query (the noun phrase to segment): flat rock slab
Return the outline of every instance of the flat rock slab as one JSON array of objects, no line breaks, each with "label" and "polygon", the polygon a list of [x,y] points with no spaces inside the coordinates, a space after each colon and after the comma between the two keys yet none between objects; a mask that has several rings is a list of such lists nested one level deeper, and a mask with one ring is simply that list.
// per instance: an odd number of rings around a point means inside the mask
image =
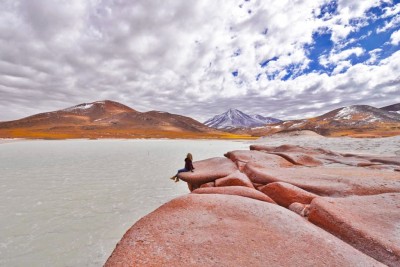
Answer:
[{"label": "flat rock slab", "polygon": [[227,186],[225,187],[216,187],[200,188],[193,191],[192,193],[197,194],[214,194],[235,195],[250,198],[271,203],[276,204],[270,197],[255,189],[250,188],[241,186]]},{"label": "flat rock slab", "polygon": [[385,194],[370,196],[356,196],[345,198],[315,198],[310,205],[309,220],[315,224],[339,237],[361,251],[390,266],[400,266],[400,193]]},{"label": "flat rock slab", "polygon": [[284,145],[276,147],[261,145],[251,145],[250,150],[262,151],[273,154],[280,155],[296,165],[312,166],[327,165],[330,163],[335,163],[352,166],[366,167],[385,170],[384,169],[394,170],[400,165],[400,156],[370,155],[368,155],[345,153],[340,154],[329,150],[318,148],[297,146],[295,145]]},{"label": "flat rock slab", "polygon": [[281,266],[383,266],[382,264],[364,254],[337,238],[312,224],[296,214],[279,206],[247,198],[228,195],[207,195],[191,194],[173,200],[143,218],[128,230],[104,266]]},{"label": "flat rock slab", "polygon": [[238,170],[239,171],[234,172],[227,176],[219,179],[215,180],[215,186],[217,187],[230,186],[243,186],[251,188],[255,188],[254,187],[249,178],[243,173]]},{"label": "flat rock slab", "polygon": [[313,167],[316,166],[320,166],[324,164],[323,161],[309,155],[303,153],[293,152],[269,152],[272,154],[278,155],[295,165],[300,165]]},{"label": "flat rock slab", "polygon": [[259,162],[256,166],[250,163],[245,165],[243,170],[253,183],[266,184],[274,182],[284,182],[292,184],[305,190],[323,196],[339,196],[362,195],[369,195],[386,193],[391,192],[400,192],[400,176],[399,172],[388,170],[376,170],[359,167],[304,167],[300,166],[288,168],[278,168],[270,167],[267,162],[264,166],[260,166]]},{"label": "flat rock slab", "polygon": [[214,181],[219,178],[225,177],[234,172],[238,170],[237,166],[230,160],[226,158],[222,157],[215,157],[217,158],[212,158],[200,161],[197,161],[193,163],[195,169],[194,172],[183,172],[178,175],[179,179],[180,179],[186,182],[200,186],[202,184]]},{"label": "flat rock slab", "polygon": [[334,156],[338,156],[341,155],[337,153],[332,151],[320,148],[306,147],[295,145],[282,145],[277,147],[261,145],[250,145],[250,150],[264,151],[269,152],[292,152],[305,154],[310,155],[325,155]]},{"label": "flat rock slab", "polygon": [[352,154],[348,153],[346,154],[342,154],[342,156],[347,157],[354,157],[363,159],[373,162],[391,165],[395,165],[400,166],[400,156],[382,156],[370,155],[356,154]]},{"label": "flat rock slab", "polygon": [[267,164],[272,167],[272,166],[277,167],[289,167],[294,165],[290,162],[278,155],[276,155],[259,151],[239,150],[235,150],[237,151],[232,151],[225,154],[225,156],[234,162],[240,167],[241,167],[250,162],[255,165],[259,163],[262,165]]},{"label": "flat rock slab", "polygon": [[264,193],[274,200],[278,204],[287,208],[293,203],[297,202],[303,204],[310,204],[313,199],[319,195],[317,195],[309,192],[302,189],[291,184],[286,183],[282,182],[274,182],[257,189]]}]

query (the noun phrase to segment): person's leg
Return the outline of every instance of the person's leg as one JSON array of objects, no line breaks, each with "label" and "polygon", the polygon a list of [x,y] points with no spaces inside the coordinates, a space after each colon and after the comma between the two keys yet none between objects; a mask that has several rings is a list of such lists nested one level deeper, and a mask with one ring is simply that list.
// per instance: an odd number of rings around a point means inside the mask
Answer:
[{"label": "person's leg", "polygon": [[170,178],[171,180],[175,180],[177,177],[177,175],[181,172],[185,172],[186,170],[184,167],[183,169],[179,169],[175,175]]},{"label": "person's leg", "polygon": [[177,175],[178,174],[182,172],[187,172],[189,171],[185,168],[178,170],[178,171]]},{"label": "person's leg", "polygon": [[176,177],[175,182],[179,182],[178,174],[182,172],[186,172],[189,171],[185,168],[178,170],[177,174],[174,176]]}]

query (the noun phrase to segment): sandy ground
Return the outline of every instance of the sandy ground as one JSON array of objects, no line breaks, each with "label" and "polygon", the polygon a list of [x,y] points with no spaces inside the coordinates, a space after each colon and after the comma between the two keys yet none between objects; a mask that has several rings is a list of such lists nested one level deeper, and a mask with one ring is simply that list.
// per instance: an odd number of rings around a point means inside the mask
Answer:
[{"label": "sandy ground", "polygon": [[268,137],[263,137],[251,143],[257,144],[263,144],[271,146],[277,146],[285,144],[324,148],[338,152],[365,154],[390,155],[400,156],[400,136],[381,138],[361,138],[339,137],[325,137],[309,131],[304,131],[288,134],[278,134]]}]

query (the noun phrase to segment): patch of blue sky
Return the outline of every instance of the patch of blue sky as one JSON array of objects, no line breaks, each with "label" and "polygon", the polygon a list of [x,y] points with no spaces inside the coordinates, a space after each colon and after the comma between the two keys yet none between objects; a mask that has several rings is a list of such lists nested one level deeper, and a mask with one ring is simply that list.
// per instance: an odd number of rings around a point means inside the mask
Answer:
[{"label": "patch of blue sky", "polygon": [[356,64],[363,62],[369,58],[368,52],[377,49],[382,49],[382,52],[380,53],[379,60],[375,63],[378,64],[380,60],[382,60],[390,56],[399,49],[399,48],[390,44],[390,37],[394,31],[398,30],[398,28],[394,28],[379,32],[377,30],[378,28],[382,28],[388,20],[388,18],[385,19],[379,18],[382,14],[382,10],[375,8],[368,13],[377,18],[369,20],[367,26],[361,27],[358,31],[350,33],[346,40],[352,40],[351,42],[347,42],[342,48],[342,50],[349,49],[353,47],[361,47],[367,52],[359,57],[352,58],[352,63]]},{"label": "patch of blue sky", "polygon": [[333,15],[337,13],[338,4],[336,0],[335,0],[321,6],[320,10],[320,14],[319,14],[314,17],[321,19],[328,19]]},{"label": "patch of blue sky", "polygon": [[286,72],[287,72],[285,76],[280,79],[285,81],[287,80],[291,80],[296,78],[304,74],[304,73],[301,67],[302,67],[303,64],[299,64],[300,63],[296,64],[291,64],[285,68]]},{"label": "patch of blue sky", "polygon": [[307,72],[317,72],[326,71],[330,69],[323,66],[319,64],[319,58],[323,55],[328,55],[333,48],[334,44],[331,39],[332,34],[328,31],[321,31],[313,33],[313,43],[310,45],[305,45],[304,47],[306,51],[307,55],[310,60],[307,70]]},{"label": "patch of blue sky", "polygon": [[259,63],[262,68],[267,66],[269,62],[270,63],[271,61],[275,61],[279,59],[278,57],[272,57],[274,58],[267,59]]},{"label": "patch of blue sky", "polygon": [[[328,58],[331,52],[339,53],[345,50],[360,47],[366,52],[358,56],[354,54],[346,59],[353,65],[360,63],[377,64],[382,60],[390,56],[395,52],[399,50],[399,45],[394,46],[390,42],[390,38],[393,32],[399,30],[399,27],[394,27],[385,31],[376,30],[384,27],[386,22],[390,21],[391,17],[386,18],[382,18],[384,12],[384,8],[394,5],[400,1],[393,1],[392,3],[385,2],[381,6],[372,8],[368,11],[364,19],[355,19],[349,22],[354,26],[360,24],[361,26],[357,31],[351,32],[344,41],[338,44],[334,44],[331,39],[332,35],[329,29],[325,28],[320,29],[313,34],[313,43],[303,46],[310,61],[308,67],[304,70],[299,71],[299,66],[291,65],[286,68],[287,73],[281,80],[293,79],[300,75],[312,72],[331,74],[337,65],[331,64],[324,66],[319,63],[320,56],[325,56]],[[318,18],[328,19],[337,13],[337,1],[332,1],[322,7]],[[377,49],[381,49],[376,53],[378,56],[376,62],[367,62],[371,57],[370,52]],[[270,62],[278,60],[278,56],[263,61],[259,63],[262,68],[266,67]],[[269,80],[273,80],[277,78],[278,73],[274,73],[266,75]],[[264,73],[260,73],[255,76],[257,81],[261,78]],[[267,34],[268,30],[266,30],[263,34]],[[342,72],[348,68],[343,68]]]}]

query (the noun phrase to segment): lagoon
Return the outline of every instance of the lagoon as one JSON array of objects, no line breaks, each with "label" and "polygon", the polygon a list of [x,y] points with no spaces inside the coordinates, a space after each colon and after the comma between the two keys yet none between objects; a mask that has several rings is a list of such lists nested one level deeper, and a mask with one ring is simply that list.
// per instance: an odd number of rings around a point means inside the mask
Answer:
[{"label": "lagoon", "polygon": [[221,156],[228,151],[238,149],[248,149],[250,143],[243,141],[188,140],[68,140],[56,141],[34,140],[24,140],[16,142],[0,142],[0,266],[102,266],[125,232],[139,219],[168,201],[189,192],[185,183],[181,182],[176,184],[169,179],[178,169],[183,167],[186,153],[191,152],[195,161],[212,157]]}]

